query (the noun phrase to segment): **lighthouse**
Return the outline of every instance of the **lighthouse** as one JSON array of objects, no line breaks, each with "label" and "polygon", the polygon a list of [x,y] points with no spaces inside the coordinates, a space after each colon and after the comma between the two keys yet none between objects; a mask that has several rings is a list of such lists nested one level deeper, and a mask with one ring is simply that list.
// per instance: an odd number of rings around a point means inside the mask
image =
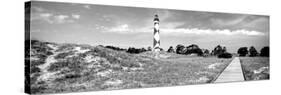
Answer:
[{"label": "lighthouse", "polygon": [[160,34],[159,29],[159,23],[160,21],[157,14],[156,14],[153,21],[154,21],[154,28],[153,43],[153,48],[154,52],[159,52],[160,50],[160,37],[159,32]]}]

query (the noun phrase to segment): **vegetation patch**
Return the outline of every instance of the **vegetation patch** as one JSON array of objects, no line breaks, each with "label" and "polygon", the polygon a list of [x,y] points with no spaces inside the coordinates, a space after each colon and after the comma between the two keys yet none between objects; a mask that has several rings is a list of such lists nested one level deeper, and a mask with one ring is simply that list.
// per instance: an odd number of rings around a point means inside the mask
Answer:
[{"label": "vegetation patch", "polygon": [[[49,93],[87,91],[104,90],[117,89],[134,88],[153,87],[164,86],[183,85],[194,84],[209,83],[219,75],[225,67],[229,64],[232,59],[220,59],[216,57],[201,57],[188,55],[184,55],[162,51],[158,53],[158,58],[156,58],[157,54],[154,52],[148,51],[136,54],[127,53],[126,51],[112,49],[101,46],[73,45],[75,44],[59,44],[39,42],[35,44],[31,44],[37,46],[38,44],[42,45],[36,49],[47,48],[32,54],[37,57],[32,66],[31,81],[32,79],[31,85],[32,93],[38,94],[43,93]],[[46,54],[50,52],[53,54]]]},{"label": "vegetation patch", "polygon": [[243,70],[244,76],[247,81],[254,80],[265,80],[269,79],[269,57],[240,57],[241,63]]}]

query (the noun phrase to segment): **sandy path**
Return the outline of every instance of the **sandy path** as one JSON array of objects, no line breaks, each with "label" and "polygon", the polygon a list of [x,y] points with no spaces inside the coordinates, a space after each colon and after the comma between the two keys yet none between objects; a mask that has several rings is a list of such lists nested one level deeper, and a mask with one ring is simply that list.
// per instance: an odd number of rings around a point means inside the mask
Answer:
[{"label": "sandy path", "polygon": [[43,64],[37,67],[41,68],[40,69],[42,73],[42,75],[37,79],[40,80],[45,80],[43,81],[50,79],[50,78],[55,76],[53,75],[57,73],[58,72],[48,72],[48,70],[49,66],[53,63],[58,61],[54,58],[54,57],[58,55],[60,52],[54,52],[59,48],[57,47],[56,47],[53,45],[48,44],[49,47],[53,49],[51,52],[54,54],[49,56],[48,56],[45,61],[45,64]]}]

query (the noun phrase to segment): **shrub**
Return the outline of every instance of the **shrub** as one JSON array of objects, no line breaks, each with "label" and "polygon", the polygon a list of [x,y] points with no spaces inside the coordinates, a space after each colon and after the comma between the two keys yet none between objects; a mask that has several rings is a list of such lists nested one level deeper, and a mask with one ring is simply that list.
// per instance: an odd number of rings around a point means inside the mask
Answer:
[{"label": "shrub", "polygon": [[210,53],[208,49],[202,49],[203,55],[205,57],[209,56]]},{"label": "shrub", "polygon": [[70,63],[69,63],[66,61],[59,61],[61,62],[56,62],[50,65],[49,69],[47,70],[51,72],[60,70],[61,69],[64,67],[68,67]]},{"label": "shrub", "polygon": [[248,50],[247,47],[241,47],[239,48],[237,54],[238,52],[239,56],[246,56],[248,54]]},{"label": "shrub", "polygon": [[224,53],[220,54],[219,53],[218,58],[232,58],[232,54],[226,52]]},{"label": "shrub", "polygon": [[196,54],[200,56],[204,54],[203,53],[201,49],[199,48],[196,49],[188,50],[187,51],[186,55],[187,54]]},{"label": "shrub", "polygon": [[185,55],[192,54],[196,54],[201,56],[202,54],[203,56],[203,51],[200,49],[198,45],[194,44],[192,44],[186,47],[180,44],[176,46],[176,53],[179,54],[187,54]]},{"label": "shrub", "polygon": [[59,54],[55,56],[55,59],[64,59],[68,56],[73,55],[75,53],[72,51],[68,51],[70,52],[64,52]]},{"label": "shrub", "polygon": [[31,74],[34,73],[39,73],[40,72],[40,68],[33,66],[30,68],[30,72]]},{"label": "shrub", "polygon": [[145,48],[140,48],[140,49],[132,47],[129,47],[127,51],[129,53],[137,54],[140,53],[147,51]]},{"label": "shrub", "polygon": [[41,65],[45,63],[45,59],[38,59],[40,60],[35,60],[30,62],[30,65],[33,66],[37,66]]},{"label": "shrub", "polygon": [[64,76],[66,77],[64,78],[78,78],[82,76],[79,74],[68,74]]},{"label": "shrub", "polygon": [[147,49],[147,51],[152,51],[152,47],[151,49],[150,45]]},{"label": "shrub", "polygon": [[61,70],[63,68],[67,68],[72,71],[76,72],[80,72],[84,69],[85,69],[84,65],[86,64],[84,63],[83,62],[83,61],[81,57],[73,57],[69,58],[65,59],[67,60],[55,62],[51,64],[48,70],[48,71],[53,72]]},{"label": "shrub", "polygon": [[185,52],[184,48],[185,50],[185,46],[180,44],[176,46],[176,53],[179,54],[184,54]]},{"label": "shrub", "polygon": [[223,47],[222,51],[223,53],[227,52],[226,47]]},{"label": "shrub", "polygon": [[250,55],[248,56],[253,57],[254,57],[258,55],[258,53],[256,49],[252,46],[251,46],[249,50]]},{"label": "shrub", "polygon": [[209,54],[210,53],[208,49],[203,49],[205,50],[202,50],[204,54]]},{"label": "shrub", "polygon": [[212,52],[213,55],[219,55],[226,52],[226,47],[222,47],[219,45],[217,46],[216,46]]},{"label": "shrub", "polygon": [[269,55],[270,51],[269,53],[269,47],[267,46],[265,47],[263,47],[260,51],[260,56],[267,57],[269,57],[270,53]]},{"label": "shrub", "polygon": [[126,51],[126,49],[121,48],[113,46],[107,46],[104,48],[106,48],[119,51]]},{"label": "shrub", "polygon": [[196,54],[200,56],[203,55],[203,51],[200,49],[198,45],[193,44],[186,47],[186,49],[187,49],[185,53],[186,54]]},{"label": "shrub", "polygon": [[172,46],[170,46],[168,50],[167,51],[167,52],[172,53],[174,53],[175,52]]},{"label": "shrub", "polygon": [[124,61],[120,63],[121,65],[122,66],[131,68],[136,67],[140,67],[140,65],[133,62],[128,61]]},{"label": "shrub", "polygon": [[61,51],[66,51],[73,50],[75,46],[76,45],[67,44],[65,44],[61,46],[56,50],[56,52]]}]

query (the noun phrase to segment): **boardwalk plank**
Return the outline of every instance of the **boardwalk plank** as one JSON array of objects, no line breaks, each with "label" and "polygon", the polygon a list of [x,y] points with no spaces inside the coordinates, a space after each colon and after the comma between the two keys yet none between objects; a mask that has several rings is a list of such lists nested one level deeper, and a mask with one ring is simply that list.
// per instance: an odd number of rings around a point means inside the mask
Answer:
[{"label": "boardwalk plank", "polygon": [[245,81],[244,80],[244,78],[242,70],[240,61],[239,57],[235,57],[231,63],[229,65],[220,75],[216,80],[214,83],[229,82]]}]

